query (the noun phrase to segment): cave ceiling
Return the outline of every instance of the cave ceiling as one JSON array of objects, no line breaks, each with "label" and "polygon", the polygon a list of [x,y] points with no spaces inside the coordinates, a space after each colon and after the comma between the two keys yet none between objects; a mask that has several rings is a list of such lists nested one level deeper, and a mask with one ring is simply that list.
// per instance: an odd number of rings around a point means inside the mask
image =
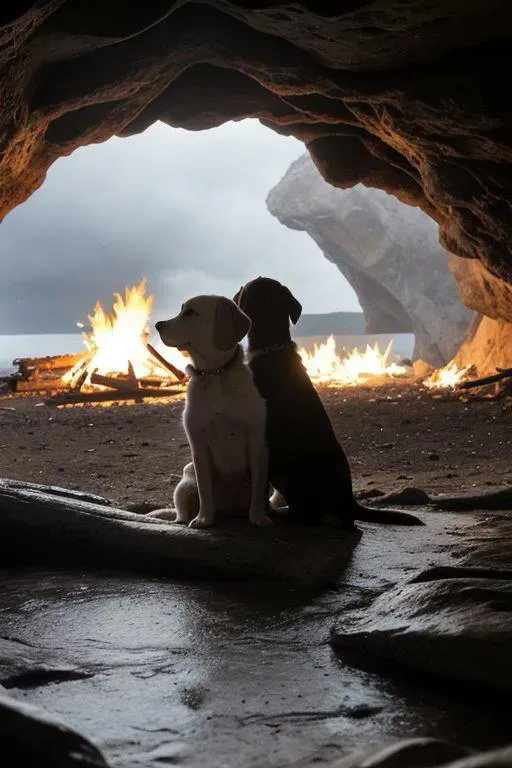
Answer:
[{"label": "cave ceiling", "polygon": [[[200,3],[153,0],[131,4],[117,0],[43,0],[5,4],[0,12],[1,96],[0,202],[2,215],[25,200],[42,182],[51,163],[80,146],[139,133],[158,120],[173,126],[197,131],[247,117],[257,118],[274,130],[303,140],[324,177],[339,188],[361,183],[386,190],[404,202],[419,206],[439,223],[441,243],[452,256],[475,261],[482,290],[504,286],[508,292],[512,281],[512,172],[511,103],[506,76],[511,51],[512,4],[506,0],[309,0],[305,2],[280,2],[212,0]],[[497,315],[502,316],[508,312],[506,300]]]}]

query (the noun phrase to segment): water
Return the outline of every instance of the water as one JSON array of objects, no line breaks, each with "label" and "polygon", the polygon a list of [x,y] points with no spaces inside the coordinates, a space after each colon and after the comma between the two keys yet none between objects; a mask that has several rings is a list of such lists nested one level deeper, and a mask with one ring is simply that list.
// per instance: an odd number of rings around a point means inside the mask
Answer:
[{"label": "water", "polygon": [[[0,375],[6,375],[16,369],[12,364],[13,359],[27,357],[40,357],[75,353],[85,350],[81,334],[33,334],[31,335],[0,335]],[[381,350],[385,349],[390,340],[393,339],[393,352],[398,358],[411,357],[414,344],[414,334],[383,334],[370,336],[363,335],[335,336],[338,352],[344,347],[351,349],[355,346],[364,349],[367,343],[373,344],[377,340]],[[325,337],[304,337],[296,340],[300,346],[312,347],[314,343],[325,341]]]},{"label": "water", "polygon": [[17,368],[11,364],[17,358],[50,356],[76,353],[82,351],[84,347],[82,336],[78,334],[42,334],[20,335],[0,335],[0,376],[12,372]]}]

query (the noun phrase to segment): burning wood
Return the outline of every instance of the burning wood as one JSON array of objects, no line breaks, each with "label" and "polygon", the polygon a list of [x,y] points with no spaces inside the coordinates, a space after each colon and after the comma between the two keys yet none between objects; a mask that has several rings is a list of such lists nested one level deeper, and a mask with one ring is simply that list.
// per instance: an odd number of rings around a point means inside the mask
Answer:
[{"label": "burning wood", "polygon": [[[89,319],[90,330],[82,334],[86,349],[80,354],[15,360],[19,371],[7,381],[10,390],[22,393],[38,392],[61,393],[48,401],[56,404],[141,399],[148,397],[164,397],[180,393],[188,378],[184,371],[188,361],[178,350],[166,348],[165,357],[149,343],[148,325],[154,297],[146,294],[146,282],[144,278],[140,284],[114,295],[112,313],[108,315],[98,301]],[[341,386],[382,385],[411,375],[410,367],[398,364],[391,359],[392,340],[382,353],[377,343],[373,347],[367,344],[365,352],[355,348],[342,357],[337,354],[335,339],[332,335],[323,343],[314,347],[312,352],[300,347],[299,353],[310,377],[315,384],[332,387]],[[454,361],[425,378],[422,384],[429,389],[440,390],[476,387],[512,377],[512,369],[472,382],[463,383],[474,370],[471,365],[460,369]]]},{"label": "burning wood", "polygon": [[453,361],[443,368],[436,370],[423,382],[424,386],[430,389],[457,388],[466,377],[470,373],[472,366],[469,366],[459,369],[455,362]]},{"label": "burning wood", "polygon": [[148,343],[148,324],[153,301],[153,295],[146,296],[145,279],[139,285],[125,289],[124,297],[115,293],[112,315],[108,315],[98,301],[89,319],[91,330],[82,334],[87,351],[79,354],[36,359],[22,359],[14,361],[18,366],[18,373],[8,379],[11,391],[28,393],[37,392],[60,393],[56,399],[58,403],[103,402],[114,400],[141,399],[148,397],[163,397],[179,393],[183,390],[169,389],[169,384],[179,384],[188,379],[182,370],[187,361],[177,350],[168,350],[177,364],[168,361]]},{"label": "burning wood", "polygon": [[159,354],[158,352],[151,344],[147,343],[147,348],[148,350],[164,368],[171,372],[180,382],[188,379],[187,375],[181,370],[176,367],[171,363]]},{"label": "burning wood", "polygon": [[[164,381],[168,380],[171,372],[174,379],[182,380],[185,376],[180,369],[186,365],[185,359],[176,349],[171,352],[177,362],[177,367],[167,361],[152,347],[148,347],[148,325],[154,299],[153,295],[146,296],[146,282],[144,278],[140,284],[131,288],[126,287],[124,297],[115,293],[112,315],[106,314],[101,304],[97,303],[93,313],[88,317],[91,328],[90,332],[83,333],[84,342],[90,354],[84,386],[88,388],[92,383],[91,378],[93,374],[110,377],[122,374],[131,366],[134,377],[139,380],[150,377],[158,377]],[[82,370],[82,364],[78,363],[65,375],[65,380],[71,384],[75,382],[78,372]]]},{"label": "burning wood", "polygon": [[507,379],[512,379],[512,368],[502,369],[497,368],[497,374],[465,382],[458,385],[458,389],[469,389],[484,386]]},{"label": "burning wood", "polygon": [[116,390],[112,389],[99,391],[77,392],[65,392],[59,393],[45,400],[44,404],[58,406],[84,404],[89,403],[93,404],[108,403],[122,401],[132,401],[141,402],[147,398],[165,398],[179,395],[183,393],[183,389],[163,387],[157,388],[142,388],[130,390]]},{"label": "burning wood", "polygon": [[104,376],[96,373],[93,373],[90,378],[91,384],[118,390],[130,391],[132,392],[140,388],[137,380],[134,381],[130,378]]},{"label": "burning wood", "polygon": [[356,347],[342,359],[337,355],[335,338],[331,335],[324,344],[315,345],[312,353],[303,348],[299,349],[302,361],[310,377],[315,384],[321,384],[329,386],[355,386],[370,383],[380,383],[408,375],[409,371],[406,367],[390,361],[392,346],[391,340],[383,353],[376,342],[373,347],[367,345],[363,353]]}]

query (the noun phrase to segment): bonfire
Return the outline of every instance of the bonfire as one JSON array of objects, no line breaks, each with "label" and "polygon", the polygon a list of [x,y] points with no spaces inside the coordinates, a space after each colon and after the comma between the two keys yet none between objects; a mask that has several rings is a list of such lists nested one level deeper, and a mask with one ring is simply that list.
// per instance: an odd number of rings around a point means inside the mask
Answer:
[{"label": "bonfire", "polygon": [[[91,330],[82,334],[88,353],[63,377],[63,381],[74,386],[81,380],[82,387],[101,386],[100,377],[114,377],[125,376],[131,380],[146,381],[153,379],[169,380],[169,368],[163,366],[159,360],[160,354],[155,355],[149,343],[149,321],[153,305],[154,295],[146,295],[146,278],[132,288],[125,287],[124,297],[118,293],[114,294],[114,302],[111,316],[106,313],[100,302],[97,302],[93,312],[88,318]],[[165,348],[165,358],[178,369],[183,370],[188,362],[178,350]]]},{"label": "bonfire", "polygon": [[[89,328],[82,333],[86,350],[77,354],[43,358],[16,360],[20,371],[10,377],[7,383],[13,392],[47,391],[60,393],[51,398],[52,404],[67,403],[102,402],[182,395],[187,377],[184,372],[189,360],[177,349],[165,347],[159,341],[157,349],[150,344],[150,321],[154,297],[146,293],[145,277],[139,284],[115,294],[111,314],[107,313],[99,301],[88,318]],[[357,347],[337,353],[335,338],[331,335],[323,343],[315,344],[312,352],[300,347],[299,354],[309,375],[316,386],[336,387],[369,385],[378,386],[411,376],[410,368],[392,360],[392,340],[382,352],[378,344],[366,345],[364,352]],[[465,381],[472,366],[459,369],[454,361],[436,371],[422,383],[429,389],[455,389]],[[488,379],[474,382],[479,384],[497,380],[512,375],[512,369],[500,372]],[[467,388],[471,383],[462,384]]]},{"label": "bonfire", "polygon": [[408,375],[409,369],[390,360],[393,342],[391,340],[385,350],[381,352],[376,342],[373,347],[367,344],[365,351],[361,352],[357,347],[353,349],[342,358],[337,354],[335,338],[331,335],[323,344],[315,345],[311,353],[303,348],[299,349],[299,353],[310,377],[315,384],[331,386],[355,386],[365,384],[375,380],[380,381],[384,378],[390,380]]}]

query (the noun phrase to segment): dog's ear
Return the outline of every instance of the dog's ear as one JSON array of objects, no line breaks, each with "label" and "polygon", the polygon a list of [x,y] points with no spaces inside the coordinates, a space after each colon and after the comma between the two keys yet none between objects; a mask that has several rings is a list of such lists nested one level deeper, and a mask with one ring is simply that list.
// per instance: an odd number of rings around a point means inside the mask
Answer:
[{"label": "dog's ear", "polygon": [[294,325],[298,322],[302,312],[302,306],[299,301],[295,298],[291,292],[287,287],[283,286],[283,290],[287,304],[289,317],[291,321]]},{"label": "dog's ear", "polygon": [[234,302],[222,296],[218,301],[215,311],[213,335],[213,342],[215,347],[220,351],[226,351],[234,347],[247,333],[251,325],[249,317],[242,312]]},{"label": "dog's ear", "polygon": [[243,286],[240,287],[240,288],[234,296],[233,299],[233,301],[238,307],[240,299],[243,289]]}]

